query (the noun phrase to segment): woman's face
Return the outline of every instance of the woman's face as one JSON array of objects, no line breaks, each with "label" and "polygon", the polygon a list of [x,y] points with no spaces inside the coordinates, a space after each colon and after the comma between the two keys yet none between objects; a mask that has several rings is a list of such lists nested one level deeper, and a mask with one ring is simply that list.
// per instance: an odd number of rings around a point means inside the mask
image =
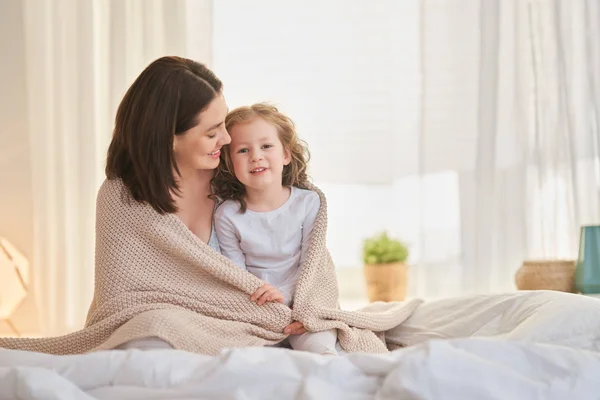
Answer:
[{"label": "woman's face", "polygon": [[199,124],[180,135],[176,135],[174,139],[174,154],[177,165],[181,172],[185,171],[202,170],[211,170],[217,168],[220,158],[220,154],[222,146],[230,143],[231,139],[225,127],[224,121],[228,111],[228,107],[222,94],[219,94],[209,105],[206,109],[199,114]]}]

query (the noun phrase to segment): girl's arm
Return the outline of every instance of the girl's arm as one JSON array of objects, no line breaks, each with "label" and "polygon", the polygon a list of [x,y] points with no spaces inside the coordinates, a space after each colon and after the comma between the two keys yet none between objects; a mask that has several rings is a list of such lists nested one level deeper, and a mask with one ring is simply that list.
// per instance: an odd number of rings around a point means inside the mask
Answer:
[{"label": "girl's arm", "polygon": [[226,214],[224,214],[217,209],[215,216],[215,229],[222,255],[228,258],[245,270],[247,270],[245,262],[245,256],[240,246],[240,240],[238,232],[233,224]]}]

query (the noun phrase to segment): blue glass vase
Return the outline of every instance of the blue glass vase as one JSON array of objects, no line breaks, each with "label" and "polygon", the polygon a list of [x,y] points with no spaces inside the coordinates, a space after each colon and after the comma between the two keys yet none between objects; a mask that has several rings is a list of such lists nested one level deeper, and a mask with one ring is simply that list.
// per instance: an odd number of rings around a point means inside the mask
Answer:
[{"label": "blue glass vase", "polygon": [[579,253],[575,276],[575,286],[577,290],[583,294],[600,294],[600,226],[583,226],[581,229],[579,249]]}]

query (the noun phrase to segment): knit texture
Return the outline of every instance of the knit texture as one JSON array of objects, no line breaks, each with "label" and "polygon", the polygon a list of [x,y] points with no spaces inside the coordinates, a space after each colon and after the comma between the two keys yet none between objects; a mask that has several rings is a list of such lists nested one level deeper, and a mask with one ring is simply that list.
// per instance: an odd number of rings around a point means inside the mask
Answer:
[{"label": "knit texture", "polygon": [[84,329],[64,336],[48,338],[0,338],[0,347],[55,354],[78,354],[96,350],[111,349],[131,340],[156,336],[178,349],[213,355],[224,348],[270,345],[284,340],[283,328],[294,320],[302,322],[308,331],[320,331],[337,328],[341,347],[348,352],[364,352],[381,353],[389,351],[385,342],[385,332],[406,320],[421,301],[394,303],[374,303],[359,311],[342,311],[338,305],[338,290],[334,266],[326,247],[327,211],[325,197],[316,187],[310,187],[321,196],[321,204],[310,240],[309,249],[297,285],[293,309],[277,302],[259,306],[249,300],[250,295],[264,283],[200,241],[175,214],[160,215],[151,206],[134,201],[120,180],[106,180],[100,188],[97,199],[96,226],[95,292]]}]

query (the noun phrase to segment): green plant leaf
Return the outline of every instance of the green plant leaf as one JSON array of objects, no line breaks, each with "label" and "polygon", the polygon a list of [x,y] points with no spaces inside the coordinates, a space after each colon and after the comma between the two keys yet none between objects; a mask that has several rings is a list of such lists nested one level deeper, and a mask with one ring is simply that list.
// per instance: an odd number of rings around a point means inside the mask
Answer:
[{"label": "green plant leaf", "polygon": [[371,238],[365,239],[363,245],[363,260],[365,264],[384,264],[398,262],[405,262],[408,257],[409,253],[407,246],[402,242],[396,239],[390,238],[386,232],[383,232]]}]

